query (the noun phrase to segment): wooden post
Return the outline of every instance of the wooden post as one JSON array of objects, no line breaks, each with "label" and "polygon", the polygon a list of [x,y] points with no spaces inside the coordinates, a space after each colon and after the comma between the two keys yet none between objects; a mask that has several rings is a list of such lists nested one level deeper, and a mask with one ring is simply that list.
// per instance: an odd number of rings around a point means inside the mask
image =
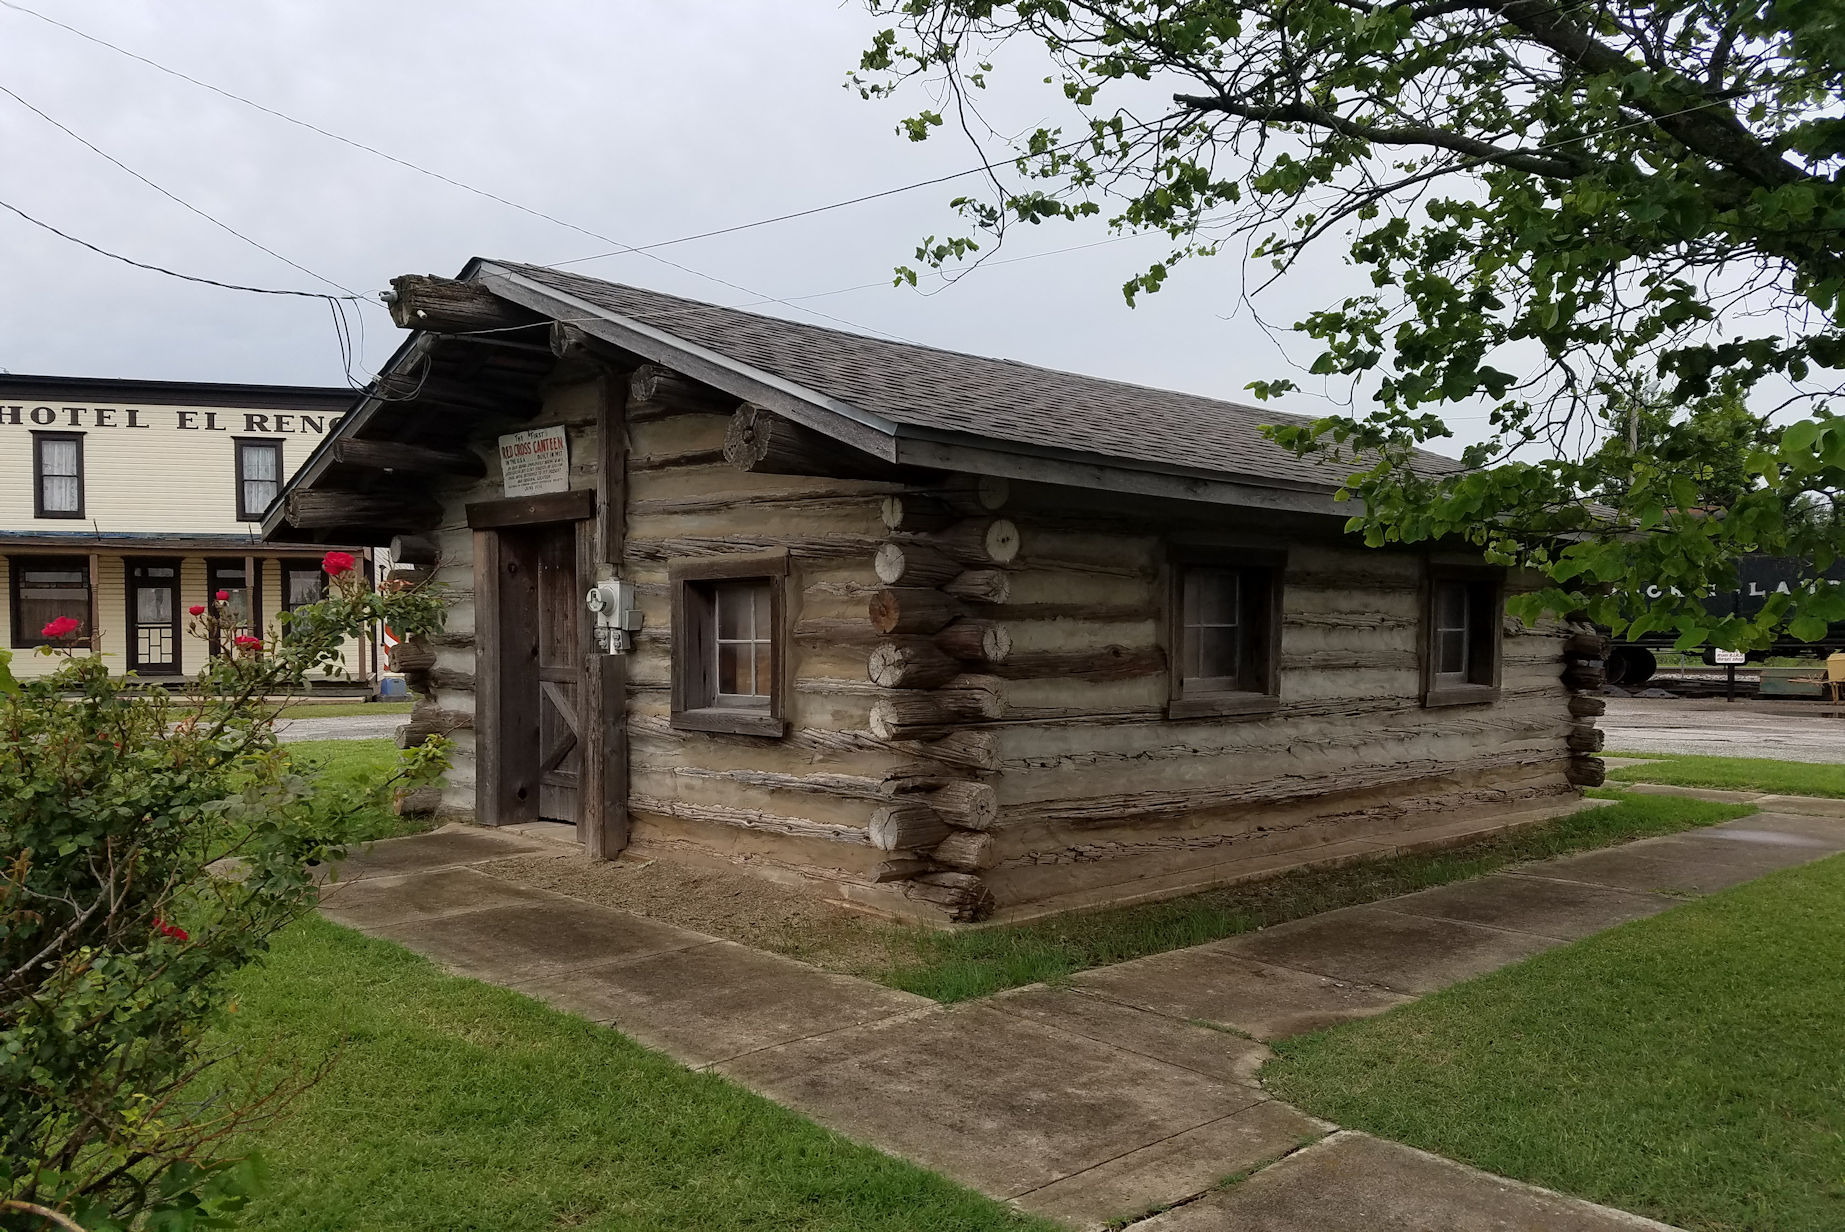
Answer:
[{"label": "wooden post", "polygon": [[[580,830],[588,858],[612,859],[624,849],[629,839],[626,695],[628,656],[607,653],[596,644],[593,622],[586,618],[581,621],[584,660],[580,701],[584,734],[579,797]],[[579,541],[579,578],[585,590],[606,575],[618,573],[624,555],[625,531],[626,399],[630,382],[606,371],[598,379],[596,517],[581,525]]]},{"label": "wooden post", "polygon": [[[102,651],[102,636],[100,624],[100,588],[101,554],[92,551],[89,555],[89,632],[90,654],[99,656]],[[127,635],[133,636],[133,615],[130,611],[127,622]],[[130,594],[132,603],[132,588]]]},{"label": "wooden post", "polygon": [[246,600],[246,608],[250,621],[249,636],[261,637],[262,633],[259,605],[260,587],[261,576],[259,570],[258,558],[246,554],[244,558],[244,569]]},{"label": "wooden post", "polygon": [[491,530],[474,532],[472,550],[476,603],[476,749],[477,753],[476,816],[485,825],[509,824],[519,818],[504,815],[502,785],[506,775],[504,744],[501,620],[498,587],[502,572],[499,534]]}]

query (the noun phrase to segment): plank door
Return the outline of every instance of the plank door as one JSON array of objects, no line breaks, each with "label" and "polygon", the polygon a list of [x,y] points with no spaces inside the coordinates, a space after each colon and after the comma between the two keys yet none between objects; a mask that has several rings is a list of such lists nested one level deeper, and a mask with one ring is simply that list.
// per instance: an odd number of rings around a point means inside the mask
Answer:
[{"label": "plank door", "polygon": [[536,528],[531,532],[537,566],[536,663],[539,818],[578,825],[581,840],[578,798],[583,743],[580,705],[583,656],[578,624],[583,592],[577,569],[577,534],[574,522]]}]

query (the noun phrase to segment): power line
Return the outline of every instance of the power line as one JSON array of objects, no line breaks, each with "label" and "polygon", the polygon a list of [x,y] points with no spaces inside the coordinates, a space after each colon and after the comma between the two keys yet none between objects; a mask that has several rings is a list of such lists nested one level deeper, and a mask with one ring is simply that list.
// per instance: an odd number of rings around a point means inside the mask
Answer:
[{"label": "power line", "polygon": [[763,302],[780,303],[857,330],[879,333],[904,341],[912,341],[886,331],[862,325],[813,309],[805,309],[741,284],[693,268],[646,250],[656,246],[630,247],[612,237],[430,169],[373,146],[293,116],[177,70],[10,0],[0,0],[0,6],[32,17],[174,77],[288,123],[470,193],[621,249],[638,253],[676,270],[729,288]]},{"label": "power line", "polygon": [[69,242],[105,257],[134,267],[182,280],[236,291],[270,295],[310,298],[326,301],[347,301],[364,302],[364,297],[355,294],[335,295],[320,292],[262,287],[227,282],[207,277],[184,273],[165,267],[137,260],[104,248],[66,232],[1,199],[0,206],[27,222]]},{"label": "power line", "polygon": [[802,218],[905,193],[916,189],[937,185],[984,172],[987,167],[975,167],[826,204],[638,246],[626,247],[598,254],[551,263],[552,267],[564,267],[631,253],[647,253],[657,249],[722,236]]},{"label": "power line", "polygon": [[351,298],[360,299],[357,292],[277,252],[175,194],[102,149],[18,94],[7,86],[0,84],[0,91],[43,120],[133,178],[185,209],[243,242],[307,275],[337,288]]}]

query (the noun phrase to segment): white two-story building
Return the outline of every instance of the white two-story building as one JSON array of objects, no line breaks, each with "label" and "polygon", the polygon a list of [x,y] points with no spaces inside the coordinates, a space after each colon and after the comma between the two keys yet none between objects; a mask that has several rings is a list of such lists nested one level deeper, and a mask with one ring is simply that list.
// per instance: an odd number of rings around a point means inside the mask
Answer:
[{"label": "white two-story building", "polygon": [[[259,521],[281,487],[354,401],[351,389],[0,375],[0,624],[13,654],[11,671],[22,678],[48,672],[56,664],[36,653],[45,625],[62,616],[81,622],[75,642],[109,658],[112,669],[152,679],[187,677],[238,634],[272,632],[277,614],[325,594],[321,546],[263,543]],[[346,682],[369,687],[378,678],[377,648],[355,643],[346,654]],[[228,618],[196,631],[187,608],[208,604],[217,592],[228,594]],[[349,548],[370,569],[371,552]]]}]

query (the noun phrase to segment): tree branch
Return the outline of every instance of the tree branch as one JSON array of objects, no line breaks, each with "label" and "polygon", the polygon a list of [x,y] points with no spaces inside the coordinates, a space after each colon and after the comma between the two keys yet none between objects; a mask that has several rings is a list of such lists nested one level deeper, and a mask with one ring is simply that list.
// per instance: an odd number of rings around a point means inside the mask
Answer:
[{"label": "tree branch", "polygon": [[1329,130],[1344,136],[1385,145],[1416,145],[1448,150],[1482,161],[1552,179],[1574,179],[1595,169],[1595,164],[1570,156],[1544,155],[1497,146],[1485,141],[1430,126],[1383,127],[1356,122],[1320,106],[1298,102],[1275,105],[1256,105],[1224,96],[1209,97],[1178,94],[1173,99],[1180,105],[1194,110],[1218,112],[1261,123],[1300,123]]}]

